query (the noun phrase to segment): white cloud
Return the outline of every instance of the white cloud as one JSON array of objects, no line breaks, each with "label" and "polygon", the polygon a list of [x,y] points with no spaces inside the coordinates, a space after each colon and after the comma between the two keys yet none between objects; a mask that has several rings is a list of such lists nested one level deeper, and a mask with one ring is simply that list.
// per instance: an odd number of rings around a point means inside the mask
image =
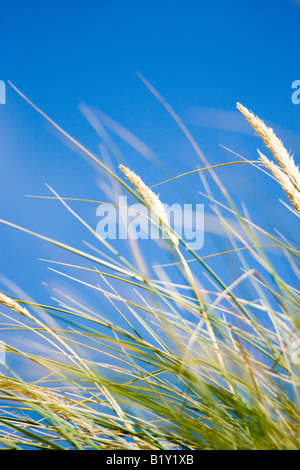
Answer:
[{"label": "white cloud", "polygon": [[240,133],[253,135],[254,132],[239,111],[235,111],[222,109],[202,107],[191,107],[187,109],[187,114],[190,124],[195,126],[212,128],[236,132]]}]

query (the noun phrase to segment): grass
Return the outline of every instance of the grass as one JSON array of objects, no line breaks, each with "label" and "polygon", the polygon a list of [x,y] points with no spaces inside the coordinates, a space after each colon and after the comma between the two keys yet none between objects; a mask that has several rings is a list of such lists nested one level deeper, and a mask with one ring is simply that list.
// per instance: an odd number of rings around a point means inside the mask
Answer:
[{"label": "grass", "polygon": [[[51,288],[57,303],[42,305],[15,298],[8,293],[0,294],[2,337],[6,331],[20,332],[37,348],[34,353],[28,348],[21,349],[14,345],[14,335],[5,340],[6,354],[20,366],[12,370],[7,363],[0,366],[0,447],[7,449],[191,449],[300,449],[299,376],[299,290],[283,279],[274,262],[277,252],[285,257],[295,282],[299,281],[299,251],[286,236],[268,232],[239,210],[221,180],[218,173],[225,164],[209,165],[194,139],[175,112],[144,77],[139,76],[175,120],[190,142],[204,166],[194,171],[211,178],[201,177],[207,193],[203,194],[223,229],[229,249],[203,257],[172,231],[164,214],[154,214],[154,221],[171,239],[161,243],[159,249],[169,256],[170,262],[159,269],[171,269],[168,280],[147,272],[141,246],[130,240],[135,262],[130,261],[107,240],[103,240],[99,234],[71,208],[72,198],[62,198],[51,188],[53,198],[59,200],[96,239],[98,244],[96,251],[76,248],[6,221],[2,222],[74,254],[74,264],[48,259],[52,271],[72,282],[77,289],[78,295],[73,297],[63,290]],[[160,211],[162,206],[157,196],[132,170],[122,167],[130,182],[125,181],[119,171],[114,171],[61,128],[12,85],[16,91],[105,172],[119,192],[126,191],[151,210],[151,203]],[[288,186],[279,181],[293,205],[296,234],[299,214],[293,201],[297,198],[298,170],[287,153],[282,161],[279,151],[274,158],[281,165],[279,177],[290,178]],[[78,299],[83,288],[89,288],[104,298],[115,312],[115,321],[108,319],[99,308],[92,308]],[[214,268],[214,258],[234,256],[231,278],[223,280],[222,268]],[[252,125],[258,123],[254,115],[239,104],[240,109]],[[106,139],[102,129],[103,139],[113,155],[117,155],[116,146]],[[191,171],[161,182],[167,184],[176,179],[188,179]],[[32,380],[22,378],[21,371],[25,369],[32,372]],[[232,164],[255,164],[244,160]],[[265,134],[265,144],[272,151]],[[261,161],[272,171],[263,157]],[[91,204],[102,203],[86,199]]]}]

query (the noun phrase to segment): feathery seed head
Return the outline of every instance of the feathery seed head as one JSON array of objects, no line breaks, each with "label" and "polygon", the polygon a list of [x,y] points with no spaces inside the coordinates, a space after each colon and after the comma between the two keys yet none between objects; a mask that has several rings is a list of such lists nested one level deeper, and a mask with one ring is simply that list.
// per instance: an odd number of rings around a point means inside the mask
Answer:
[{"label": "feathery seed head", "polygon": [[29,316],[29,312],[24,308],[20,306],[17,302],[4,294],[0,293],[0,304],[2,304],[2,305],[10,308],[26,316]]},{"label": "feathery seed head", "polygon": [[170,228],[169,223],[168,217],[164,207],[158,196],[148,187],[136,173],[123,165],[119,165],[120,170],[124,173],[127,178],[133,185],[138,193],[144,200],[151,209],[151,211],[158,220],[163,223],[163,228],[168,235],[172,244],[176,247],[178,246],[179,240]]},{"label": "feathery seed head", "polygon": [[270,151],[273,155],[275,159],[281,166],[283,170],[287,175],[298,190],[300,189],[300,175],[298,167],[294,164],[293,156],[287,151],[282,142],[275,134],[272,128],[266,126],[264,122],[245,107],[239,103],[237,103],[237,107],[247,120],[257,133],[263,140],[266,146]]},{"label": "feathery seed head", "polygon": [[289,178],[280,167],[266,157],[258,150],[260,157],[261,162],[263,163],[265,167],[271,171],[287,195],[295,209],[300,213],[300,193],[294,186]]},{"label": "feathery seed head", "polygon": [[297,211],[300,212],[300,175],[298,166],[295,163],[292,155],[288,152],[279,138],[275,134],[272,128],[268,127],[264,122],[245,107],[239,103],[237,103],[237,107],[257,133],[263,140],[266,146],[273,155],[280,167],[268,159],[259,151],[260,159],[267,169],[271,170],[278,182],[279,182]]}]

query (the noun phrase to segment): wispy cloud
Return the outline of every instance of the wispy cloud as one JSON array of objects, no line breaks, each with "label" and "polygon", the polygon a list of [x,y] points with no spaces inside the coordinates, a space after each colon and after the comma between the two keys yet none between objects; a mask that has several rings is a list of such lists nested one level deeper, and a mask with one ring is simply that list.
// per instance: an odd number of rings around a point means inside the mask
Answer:
[{"label": "wispy cloud", "polygon": [[189,107],[187,111],[187,116],[190,124],[195,126],[211,128],[224,130],[236,132],[246,134],[255,134],[251,128],[248,123],[243,120],[240,114],[236,111],[234,111],[216,108],[200,107]]},{"label": "wispy cloud", "polygon": [[300,0],[283,0],[286,2],[291,3],[296,5],[300,5]]},{"label": "wispy cloud", "polygon": [[[244,120],[238,111],[228,110],[220,108],[196,107],[188,107],[185,114],[186,121],[191,125],[197,127],[202,127],[216,129],[250,135],[257,137],[250,125]],[[300,148],[300,138],[296,133],[274,123],[269,121],[265,121],[269,127],[275,129],[278,135],[292,146],[294,152],[299,152]]]}]

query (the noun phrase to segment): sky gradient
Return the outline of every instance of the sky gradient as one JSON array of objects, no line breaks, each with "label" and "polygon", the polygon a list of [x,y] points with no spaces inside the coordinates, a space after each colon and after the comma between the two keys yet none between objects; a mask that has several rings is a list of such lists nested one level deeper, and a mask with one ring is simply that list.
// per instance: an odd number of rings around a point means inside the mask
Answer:
[{"label": "sky gradient", "polygon": [[[236,109],[236,101],[241,102],[272,126],[299,163],[300,147],[299,129],[300,106],[292,103],[292,81],[299,79],[300,7],[298,2],[278,0],[225,1],[161,0],[104,0],[68,1],[2,0],[0,8],[0,79],[6,83],[6,105],[0,105],[0,143],[1,155],[0,184],[1,218],[78,247],[83,239],[88,240],[86,233],[58,202],[28,198],[24,195],[50,195],[44,183],[48,183],[62,196],[103,200],[106,196],[99,186],[99,174],[41,117],[7,85],[9,80],[68,132],[102,158],[99,146],[101,140],[81,113],[82,103],[102,111],[140,138],[164,163],[169,177],[201,167],[201,162],[176,124],[136,75],[139,70],[159,91],[186,123],[211,164],[230,162],[239,158],[223,148],[221,144],[251,160],[257,160],[256,148],[265,149]],[[1,226],[0,272],[40,303],[50,295],[40,282],[50,281],[55,277],[38,258],[58,259],[63,256],[43,242],[5,226]],[[281,188],[254,168],[236,166],[218,173],[239,204],[245,202],[253,218],[268,230],[283,229],[296,241],[295,224],[289,228],[293,216],[276,200],[285,198]],[[117,138],[117,142],[129,165],[150,185],[167,178],[154,165]],[[192,176],[186,183],[193,202],[204,203],[198,192],[204,191],[198,176]],[[162,201],[170,203],[182,201],[173,187],[165,185],[159,191]],[[97,225],[96,206],[75,205],[93,227]],[[204,248],[206,254],[215,249],[208,241]],[[1,285],[10,290],[6,280],[2,276]],[[259,204],[263,198],[266,202],[262,212]]]}]

